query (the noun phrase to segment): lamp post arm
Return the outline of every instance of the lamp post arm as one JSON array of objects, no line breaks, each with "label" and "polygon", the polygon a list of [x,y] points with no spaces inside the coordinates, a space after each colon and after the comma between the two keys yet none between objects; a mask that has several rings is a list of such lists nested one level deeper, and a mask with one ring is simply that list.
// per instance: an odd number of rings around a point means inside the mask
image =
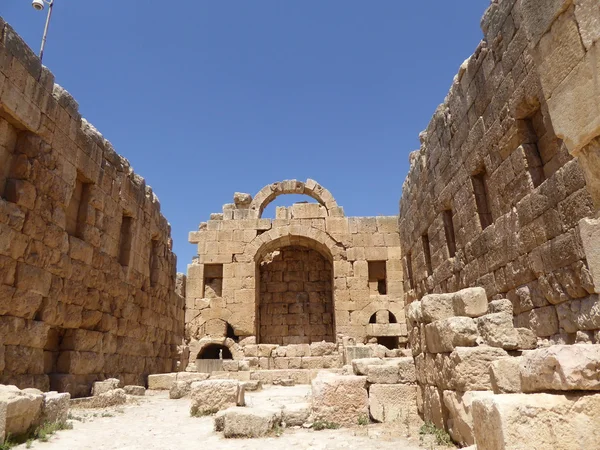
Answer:
[{"label": "lamp post arm", "polygon": [[50,22],[54,3],[54,0],[48,0],[50,1],[43,0],[47,2],[49,6],[48,11],[46,22],[43,35],[42,41],[39,58],[41,62],[42,60],[45,46]]}]

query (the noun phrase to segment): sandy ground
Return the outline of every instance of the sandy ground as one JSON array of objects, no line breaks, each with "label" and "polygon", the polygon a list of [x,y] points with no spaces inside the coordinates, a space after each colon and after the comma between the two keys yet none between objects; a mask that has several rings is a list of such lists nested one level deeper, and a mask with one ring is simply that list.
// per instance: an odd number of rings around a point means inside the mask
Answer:
[{"label": "sandy ground", "polygon": [[[134,404],[127,404],[121,407],[97,410],[71,409],[73,429],[61,431],[52,436],[48,442],[34,442],[30,448],[44,450],[83,450],[116,449],[122,450],[145,449],[200,449],[204,450],[223,449],[316,449],[376,449],[419,450],[418,437],[407,439],[395,435],[394,428],[390,425],[376,424],[348,429],[315,431],[301,428],[287,428],[281,436],[256,439],[224,439],[221,433],[213,432],[213,417],[194,418],[189,415],[189,399],[170,400],[167,392],[154,391],[141,398]],[[269,387],[260,392],[246,394],[246,401],[249,406],[271,406],[308,401],[309,386]],[[23,449],[24,445],[15,448]]]}]

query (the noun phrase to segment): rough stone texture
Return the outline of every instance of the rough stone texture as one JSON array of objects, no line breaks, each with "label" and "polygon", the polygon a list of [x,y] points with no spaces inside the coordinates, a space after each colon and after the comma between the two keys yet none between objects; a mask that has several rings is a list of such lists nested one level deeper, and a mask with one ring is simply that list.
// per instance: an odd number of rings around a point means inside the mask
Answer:
[{"label": "rough stone texture", "polygon": [[169,390],[177,380],[177,373],[165,373],[163,374],[156,374],[148,376],[148,389],[153,390]]},{"label": "rough stone texture", "polygon": [[[247,195],[243,203],[237,193],[233,203],[224,205],[222,214],[213,216],[189,234],[189,241],[198,246],[198,257],[189,265],[186,289],[186,337],[193,342],[206,337],[218,338],[233,335],[241,339],[258,334],[255,342],[285,345],[307,343],[324,340],[333,345],[338,333],[353,337],[359,342],[375,337],[392,349],[405,342],[407,334],[403,300],[403,273],[399,243],[397,216],[388,216],[347,218],[330,192],[313,180],[304,181],[287,180],[266,186],[247,203]],[[318,203],[298,203],[288,208],[278,207],[275,219],[262,218],[265,207],[278,196],[286,194],[302,194],[312,198]],[[322,349],[312,348],[313,356],[326,356]]]},{"label": "rough stone texture", "polygon": [[145,396],[146,392],[146,388],[142,386],[128,385],[123,388],[124,392],[128,395],[137,396]]},{"label": "rough stone texture", "polygon": [[479,390],[492,390],[489,368],[492,362],[501,358],[509,356],[505,351],[499,348],[489,347],[458,347],[450,355],[446,369],[448,372],[446,379],[450,380],[450,385],[455,389],[460,391]]},{"label": "rough stone texture", "polygon": [[369,383],[390,384],[395,384],[399,382],[399,371],[397,366],[393,365],[383,364],[385,365],[374,365],[368,366],[367,371],[367,380]]},{"label": "rough stone texture", "polygon": [[297,403],[287,405],[281,410],[282,418],[282,422],[285,423],[286,427],[295,426],[301,426],[308,421],[311,411],[311,403]]},{"label": "rough stone texture", "polygon": [[281,418],[279,412],[255,408],[235,408],[226,409],[219,417],[222,422],[222,427],[225,438],[256,438],[264,436],[273,430],[274,426],[280,422]]},{"label": "rough stone texture", "polygon": [[422,423],[417,410],[417,387],[414,385],[390,385],[376,384],[369,387],[369,409],[372,419],[378,422],[396,422],[400,425],[404,425],[408,424],[408,429],[403,431],[408,434],[412,434],[417,432]]},{"label": "rough stone texture", "polygon": [[512,394],[500,395],[474,400],[473,405],[474,432],[478,450],[527,450],[533,448],[541,450],[573,450],[597,448],[600,437],[600,394],[586,395],[557,395],[542,393],[538,394]]},{"label": "rough stone texture", "polygon": [[169,391],[169,399],[178,399],[183,398],[189,395],[191,391],[191,387],[192,381],[175,381],[171,387]]},{"label": "rough stone texture", "polygon": [[344,426],[351,426],[356,425],[360,417],[368,417],[369,411],[369,404],[368,395],[366,387],[366,377],[362,376],[351,376],[337,375],[324,372],[320,372],[316,378],[312,381],[312,410],[314,419],[319,420],[324,420]]},{"label": "rough stone texture", "polygon": [[[598,291],[600,232],[597,224],[600,205],[600,86],[599,29],[600,9],[594,0],[501,0],[492,1],[481,22],[484,39],[459,69],[448,94],[421,135],[421,147],[409,155],[410,169],[403,185],[399,219],[406,303],[420,300],[424,323],[470,313],[458,313],[448,300],[451,293],[474,285],[484,290],[488,299],[511,299],[516,328],[529,328],[539,337],[557,341],[572,333],[600,330],[600,320],[593,321],[595,300],[586,299]],[[514,332],[510,331],[510,346],[505,337],[489,344],[514,349]],[[420,310],[409,306],[408,313],[412,326]],[[489,313],[509,312],[505,302],[502,310],[489,308]]]},{"label": "rough stone texture", "polygon": [[212,414],[220,410],[228,408],[232,406],[245,406],[243,385],[238,380],[206,380],[192,383],[191,388],[191,411],[192,415],[201,414]]},{"label": "rough stone texture", "polygon": [[355,359],[351,362],[354,375],[367,375],[369,366],[380,365],[386,364],[384,360],[380,358],[363,358],[359,359]]},{"label": "rough stone texture", "polygon": [[176,371],[179,358],[177,346],[182,342],[184,329],[184,301],[175,291],[175,262],[168,223],[161,213],[157,197],[141,177],[134,173],[128,161],[117,154],[110,143],[79,114],[77,102],[61,87],[54,84],[52,75],[8,24],[0,20],[0,185],[0,349],[0,383],[29,387],[67,391],[74,395],[89,395],[94,381],[115,377],[126,383],[143,384],[148,373]]},{"label": "rough stone texture", "polygon": [[508,314],[503,312],[487,314],[477,319],[477,328],[485,344],[490,346],[502,348],[506,350],[513,350],[519,348],[520,340],[519,332],[514,328],[512,314]]},{"label": "rough stone texture", "polygon": [[4,403],[6,406],[6,414],[5,431],[6,435],[18,436],[27,432],[29,428],[38,424],[41,416],[43,400],[43,394],[29,393],[20,390],[14,386],[10,386],[0,385],[0,404]]},{"label": "rough stone texture", "polygon": [[427,351],[431,353],[444,353],[451,352],[457,347],[472,346],[476,345],[478,335],[476,323],[472,318],[466,317],[452,317],[445,319],[437,320],[425,326],[425,334],[427,346]]},{"label": "rough stone texture", "polygon": [[67,421],[70,402],[70,394],[64,393],[49,392],[43,394],[43,400],[40,421],[40,423],[64,423]]},{"label": "rough stone texture", "polygon": [[490,364],[490,377],[493,391],[497,394],[506,393],[518,393],[522,392],[521,383],[521,377],[520,366],[522,357],[511,357],[507,358],[504,358],[494,361]]},{"label": "rough stone texture", "polygon": [[6,436],[6,429],[7,409],[8,403],[5,401],[0,401],[0,444],[3,444]]},{"label": "rough stone texture", "polygon": [[464,393],[452,391],[443,391],[443,398],[444,404],[448,410],[448,416],[447,425],[448,431],[453,440],[463,446],[474,445],[475,439],[473,432],[473,426],[472,405],[473,401],[479,398],[486,398],[494,395],[488,391],[469,391]]},{"label": "rough stone texture", "polygon": [[556,345],[545,348],[525,352],[522,357],[520,365],[522,382],[522,388],[524,392],[536,392],[554,390],[600,390],[600,345],[576,344],[578,345]]},{"label": "rough stone texture", "polygon": [[118,389],[120,381],[114,378],[110,378],[103,381],[94,382],[92,389],[92,396],[96,396],[104,393],[114,389]]}]

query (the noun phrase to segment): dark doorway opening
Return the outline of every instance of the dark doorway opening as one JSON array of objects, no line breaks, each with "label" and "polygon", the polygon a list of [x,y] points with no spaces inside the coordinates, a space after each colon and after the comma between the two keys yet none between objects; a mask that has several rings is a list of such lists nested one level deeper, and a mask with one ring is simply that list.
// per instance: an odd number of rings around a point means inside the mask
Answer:
[{"label": "dark doorway opening", "polygon": [[198,353],[197,359],[233,359],[231,352],[226,346],[217,344],[209,344],[202,350]]}]

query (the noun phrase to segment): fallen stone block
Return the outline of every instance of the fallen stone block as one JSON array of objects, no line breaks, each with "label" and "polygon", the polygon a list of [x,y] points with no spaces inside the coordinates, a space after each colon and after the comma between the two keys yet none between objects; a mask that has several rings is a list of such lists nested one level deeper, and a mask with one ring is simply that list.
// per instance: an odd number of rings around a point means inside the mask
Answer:
[{"label": "fallen stone block", "polygon": [[399,385],[372,385],[369,389],[369,406],[370,414],[373,420],[379,422],[396,422],[403,426],[408,424],[408,428],[404,432],[410,435],[415,434],[423,423],[418,414],[417,405],[417,385]]},{"label": "fallen stone block", "polygon": [[180,372],[176,374],[176,381],[187,381],[189,382],[200,381],[208,380],[211,374],[207,373],[193,372]]},{"label": "fallen stone block", "polygon": [[127,397],[124,390],[120,388],[118,388],[93,397],[78,398],[70,400],[70,406],[73,408],[106,408],[121,405],[126,403]]},{"label": "fallen stone block", "polygon": [[294,426],[301,426],[306,423],[310,415],[311,411],[311,407],[310,403],[297,403],[293,404],[285,405],[281,412],[282,416],[282,421],[287,427]]},{"label": "fallen stone block", "polygon": [[552,390],[600,390],[600,345],[575,344],[573,345],[556,345],[545,348],[524,352],[522,358],[520,366],[523,392],[536,392]]},{"label": "fallen stone block", "polygon": [[44,395],[24,392],[20,390],[16,386],[8,385],[0,385],[0,403],[6,404],[6,420],[5,431],[6,435],[19,436],[25,433],[33,426],[37,425],[40,419]]},{"label": "fallen stone block", "polygon": [[518,393],[522,392],[521,385],[520,365],[522,357],[509,357],[492,361],[490,365],[490,377],[493,391],[497,394],[504,393]]},{"label": "fallen stone block", "polygon": [[104,393],[114,389],[118,389],[121,380],[114,378],[110,378],[103,381],[94,382],[92,389],[92,396],[97,396]]},{"label": "fallen stone block", "polygon": [[316,378],[312,381],[312,409],[313,415],[316,420],[322,420],[341,425],[351,426],[358,423],[359,418],[368,416],[369,410],[368,395],[366,387],[366,377],[362,376],[352,376],[338,375],[325,372],[320,372]]},{"label": "fallen stone block", "polygon": [[493,347],[481,346],[479,347],[457,347],[450,355],[444,368],[443,378],[447,381],[447,386],[452,389],[461,391],[480,390],[492,390],[490,375],[490,366],[493,361],[509,356],[504,349]]},{"label": "fallen stone block", "polygon": [[425,326],[425,335],[427,346],[427,350],[431,353],[449,353],[457,347],[464,347],[475,346],[478,336],[477,326],[472,318],[466,317],[451,317],[446,319],[437,320]]},{"label": "fallen stone block", "polygon": [[191,387],[192,381],[175,381],[169,391],[169,399],[180,399],[190,395]]},{"label": "fallen stone block", "polygon": [[384,365],[384,360],[377,358],[362,358],[360,359],[354,359],[351,363],[354,375],[367,375],[368,371],[368,366],[375,365]]},{"label": "fallen stone block", "polygon": [[454,294],[431,294],[424,296],[421,300],[421,310],[423,322],[428,323],[449,318],[455,316],[453,302],[453,298]]},{"label": "fallen stone block", "polygon": [[247,408],[230,408],[224,411],[219,417],[219,421],[223,424],[218,426],[222,428],[225,438],[255,438],[262,437],[270,433],[273,429],[281,420],[279,412],[249,407]]},{"label": "fallen stone block", "polygon": [[463,446],[472,445],[476,442],[473,432],[473,426],[472,405],[473,401],[479,398],[485,398],[494,395],[491,391],[468,391],[463,393],[454,391],[443,391],[443,400],[448,412],[448,416],[446,423],[448,431],[453,440]]},{"label": "fallen stone block", "polygon": [[514,315],[513,310],[513,305],[511,301],[507,299],[500,299],[489,302],[488,307],[488,313],[506,313],[512,316]]},{"label": "fallen stone block", "polygon": [[537,348],[537,336],[531,329],[525,328],[516,328],[519,335],[519,349],[522,350],[534,349]]},{"label": "fallen stone block", "polygon": [[260,391],[262,388],[262,383],[258,380],[252,380],[248,381],[245,381],[242,383],[245,391]]},{"label": "fallen stone block", "polygon": [[570,394],[566,395],[540,393],[536,394],[506,394],[473,400],[473,410],[474,434],[478,450],[563,450],[596,449],[600,440],[600,394]]},{"label": "fallen stone block", "polygon": [[232,406],[245,406],[244,389],[243,384],[236,380],[204,380],[206,381],[194,382],[191,385],[191,389],[190,396],[192,400],[191,407],[191,415],[202,415],[213,414],[220,410],[228,408]]},{"label": "fallen stone block", "polygon": [[43,394],[43,400],[41,414],[40,423],[65,423],[67,420],[70,402],[70,394],[66,393],[48,392]]},{"label": "fallen stone block", "polygon": [[170,390],[173,384],[177,379],[177,373],[166,373],[164,374],[158,374],[148,375],[148,389],[153,390]]},{"label": "fallen stone block", "polygon": [[454,294],[453,299],[454,312],[456,316],[465,316],[474,318],[486,314],[488,310],[487,296],[484,288],[480,287],[473,287],[460,290]]},{"label": "fallen stone block", "polygon": [[485,344],[493,347],[497,347],[509,350],[513,350],[519,348],[520,340],[519,333],[515,328],[513,324],[513,318],[512,314],[504,313],[495,313],[487,314],[477,318],[477,328]]},{"label": "fallen stone block", "polygon": [[123,389],[127,395],[138,396],[145,396],[146,391],[145,387],[141,386],[132,385],[128,385],[123,387]]}]

